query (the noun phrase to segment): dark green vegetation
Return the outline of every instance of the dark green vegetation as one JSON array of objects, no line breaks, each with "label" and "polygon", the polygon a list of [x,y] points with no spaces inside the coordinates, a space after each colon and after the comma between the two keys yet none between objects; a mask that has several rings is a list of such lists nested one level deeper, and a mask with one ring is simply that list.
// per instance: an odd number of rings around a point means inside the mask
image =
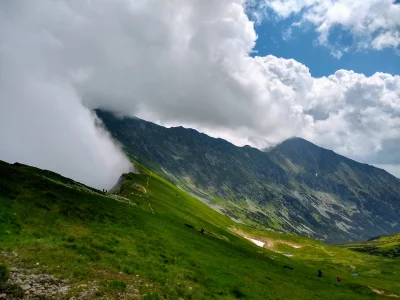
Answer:
[{"label": "dark green vegetation", "polygon": [[1,286],[5,283],[8,278],[8,269],[5,264],[0,264],[0,286]]},{"label": "dark green vegetation", "polygon": [[[156,175],[139,166],[142,174],[125,174],[120,189],[116,195],[105,194],[51,172],[21,165],[10,165],[0,161],[0,266],[4,261],[12,267],[4,254],[15,252],[26,267],[38,268],[55,276],[72,280],[72,284],[84,283],[95,280],[101,284],[95,298],[106,297],[114,300],[118,294],[137,288],[144,299],[347,299],[385,298],[373,292],[372,288],[381,291],[386,295],[395,294],[400,295],[399,260],[373,256],[327,245],[305,238],[252,228],[235,223]],[[259,248],[239,235],[266,242],[267,248]],[[321,279],[317,277],[317,269],[322,269],[325,274]],[[340,284],[334,280],[338,274],[344,279]],[[357,270],[361,276],[352,277],[353,270]],[[204,235],[198,232],[203,226],[206,230]],[[282,253],[291,253],[292,257],[286,257]],[[67,299],[74,295],[72,290]]]},{"label": "dark green vegetation", "polygon": [[351,250],[370,254],[375,255],[393,258],[400,258],[400,234],[396,234],[394,235],[382,236],[370,239],[368,241],[343,245],[345,247]]},{"label": "dark green vegetation", "polygon": [[262,228],[273,228],[277,231],[294,233],[313,237],[329,242],[347,242],[367,239],[373,236],[400,232],[400,180],[383,170],[351,160],[299,138],[290,139],[275,147],[263,152],[248,146],[237,147],[221,139],[215,139],[191,129],[179,127],[169,129],[135,118],[118,119],[105,112],[98,111],[97,113],[111,133],[123,146],[126,152],[143,165],[201,199],[209,205],[234,219],[238,219],[248,224]]}]

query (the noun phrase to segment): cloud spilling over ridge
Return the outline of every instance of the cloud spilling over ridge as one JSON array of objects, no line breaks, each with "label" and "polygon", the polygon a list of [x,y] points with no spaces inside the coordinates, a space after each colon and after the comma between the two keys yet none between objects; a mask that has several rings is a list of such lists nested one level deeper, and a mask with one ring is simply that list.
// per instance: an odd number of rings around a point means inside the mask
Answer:
[{"label": "cloud spilling over ridge", "polygon": [[[97,129],[88,108],[99,108],[111,110],[121,115],[134,115],[166,125],[183,124],[229,140],[239,145],[250,144],[261,148],[296,135],[360,160],[383,164],[400,162],[400,153],[392,156],[393,161],[387,162],[381,154],[387,150],[386,145],[400,145],[400,77],[381,73],[369,77],[342,69],[327,77],[313,78],[306,66],[294,60],[272,57],[249,57],[257,37],[252,23],[245,13],[245,2],[240,0],[168,0],[105,0],[13,1],[7,0],[0,3],[0,125],[9,129],[1,132],[0,159],[22,160],[55,170],[81,180],[92,176],[100,182],[106,181],[126,168],[125,159],[102,130]],[[400,146],[394,146],[397,154]]]},{"label": "cloud spilling over ridge", "polygon": [[[39,11],[44,7],[32,7],[32,1],[18,4],[13,1],[2,1],[0,7],[0,159],[13,163],[17,161],[52,170],[94,187],[109,189],[116,183],[121,173],[129,171],[130,163],[115,144],[90,111],[82,105],[80,96],[72,85],[69,79],[62,75],[53,56],[63,45],[46,31],[47,24],[41,24]],[[32,13],[28,13],[25,9],[32,9]],[[27,8],[17,6],[27,4]]]}]

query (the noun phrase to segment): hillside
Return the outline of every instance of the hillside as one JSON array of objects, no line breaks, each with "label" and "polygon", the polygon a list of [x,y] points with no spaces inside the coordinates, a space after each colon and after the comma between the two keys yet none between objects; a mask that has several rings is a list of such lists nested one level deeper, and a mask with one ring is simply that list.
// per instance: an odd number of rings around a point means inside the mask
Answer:
[{"label": "hillside", "polygon": [[363,242],[347,244],[342,246],[350,250],[366,253],[373,255],[400,259],[400,233],[392,235],[376,237]]},{"label": "hillside", "polygon": [[135,118],[118,119],[108,112],[97,111],[98,115],[115,138],[133,158],[158,174],[172,181],[178,186],[194,195],[210,206],[237,221],[278,231],[295,233],[315,238],[332,243],[341,243],[367,239],[373,236],[388,234],[400,231],[398,216],[400,212],[400,180],[380,169],[351,160],[299,138],[290,139],[275,147],[264,152],[248,146],[238,148],[225,140],[212,138],[195,130],[181,127],[167,128]]},{"label": "hillside", "polygon": [[[9,299],[28,297],[59,299],[148,299],[366,299],[384,299],[390,295],[400,295],[400,286],[397,275],[400,270],[399,261],[388,258],[382,258],[326,245],[306,238],[253,229],[247,226],[235,223],[138,164],[141,174],[126,174],[122,177],[120,189],[114,194],[109,194],[90,188],[54,173],[18,164],[11,165],[0,161],[0,295]],[[254,239],[259,243],[266,243],[260,247],[243,238]],[[320,278],[316,276],[317,269],[323,270],[324,276]],[[343,278],[341,284],[334,281],[337,274]],[[354,278],[351,274],[356,269],[360,275]],[[206,229],[204,234],[199,233],[202,227]]]}]

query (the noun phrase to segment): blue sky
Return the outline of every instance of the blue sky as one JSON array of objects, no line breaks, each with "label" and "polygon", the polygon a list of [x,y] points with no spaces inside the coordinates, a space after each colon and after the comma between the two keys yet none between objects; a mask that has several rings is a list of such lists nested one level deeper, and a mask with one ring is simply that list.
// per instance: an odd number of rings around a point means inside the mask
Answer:
[{"label": "blue sky", "polygon": [[[370,76],[376,72],[383,72],[395,75],[400,75],[400,53],[392,48],[385,48],[381,50],[368,49],[366,50],[357,50],[353,42],[351,35],[338,27],[330,33],[328,42],[330,46],[343,51],[343,56],[339,59],[335,58],[331,53],[331,48],[318,44],[318,34],[311,28],[301,28],[290,25],[296,20],[292,18],[277,20],[277,18],[270,19],[266,18],[261,23],[255,25],[258,38],[253,56],[264,56],[269,54],[287,59],[292,58],[308,67],[313,77],[318,77],[331,75],[337,70],[341,69],[350,70]],[[285,38],[288,29],[291,29],[291,34],[289,38]],[[345,47],[349,47],[349,52],[344,52]]]}]

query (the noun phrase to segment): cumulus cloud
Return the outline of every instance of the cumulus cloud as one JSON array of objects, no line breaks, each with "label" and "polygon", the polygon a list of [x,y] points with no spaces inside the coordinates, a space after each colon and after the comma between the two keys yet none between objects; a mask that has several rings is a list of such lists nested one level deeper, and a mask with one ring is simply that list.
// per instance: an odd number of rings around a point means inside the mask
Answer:
[{"label": "cumulus cloud", "polygon": [[[267,14],[275,15],[279,18],[284,19],[295,16],[301,20],[293,24],[298,26],[311,25],[315,29],[319,36],[319,42],[324,45],[328,45],[328,40],[332,31],[337,28],[347,31],[351,34],[354,40],[355,44],[358,48],[372,48],[379,50],[386,48],[398,48],[400,44],[400,5],[394,0],[286,0],[263,0],[257,5],[253,4],[252,9],[258,11],[257,16],[258,21]],[[264,13],[260,13],[260,8]]]},{"label": "cumulus cloud", "polygon": [[[246,13],[246,2],[242,0],[174,0],[170,1],[154,0],[106,0],[12,1],[0,2],[0,84],[1,124],[7,131],[1,131],[0,159],[22,160],[52,169],[86,182],[107,182],[126,169],[125,160],[107,135],[97,127],[89,109],[97,108],[108,109],[120,115],[136,116],[166,125],[186,125],[215,136],[225,138],[239,145],[250,144],[261,148],[292,136],[300,136],[354,158],[373,163],[394,164],[400,162],[400,157],[394,157],[395,162],[386,162],[384,155],[388,141],[400,142],[400,76],[378,73],[369,77],[342,69],[327,77],[313,78],[306,66],[294,60],[270,56],[254,58],[250,56],[257,38],[253,25]],[[400,153],[400,143],[395,143],[396,153]],[[308,7],[312,1],[303,1]]]}]

